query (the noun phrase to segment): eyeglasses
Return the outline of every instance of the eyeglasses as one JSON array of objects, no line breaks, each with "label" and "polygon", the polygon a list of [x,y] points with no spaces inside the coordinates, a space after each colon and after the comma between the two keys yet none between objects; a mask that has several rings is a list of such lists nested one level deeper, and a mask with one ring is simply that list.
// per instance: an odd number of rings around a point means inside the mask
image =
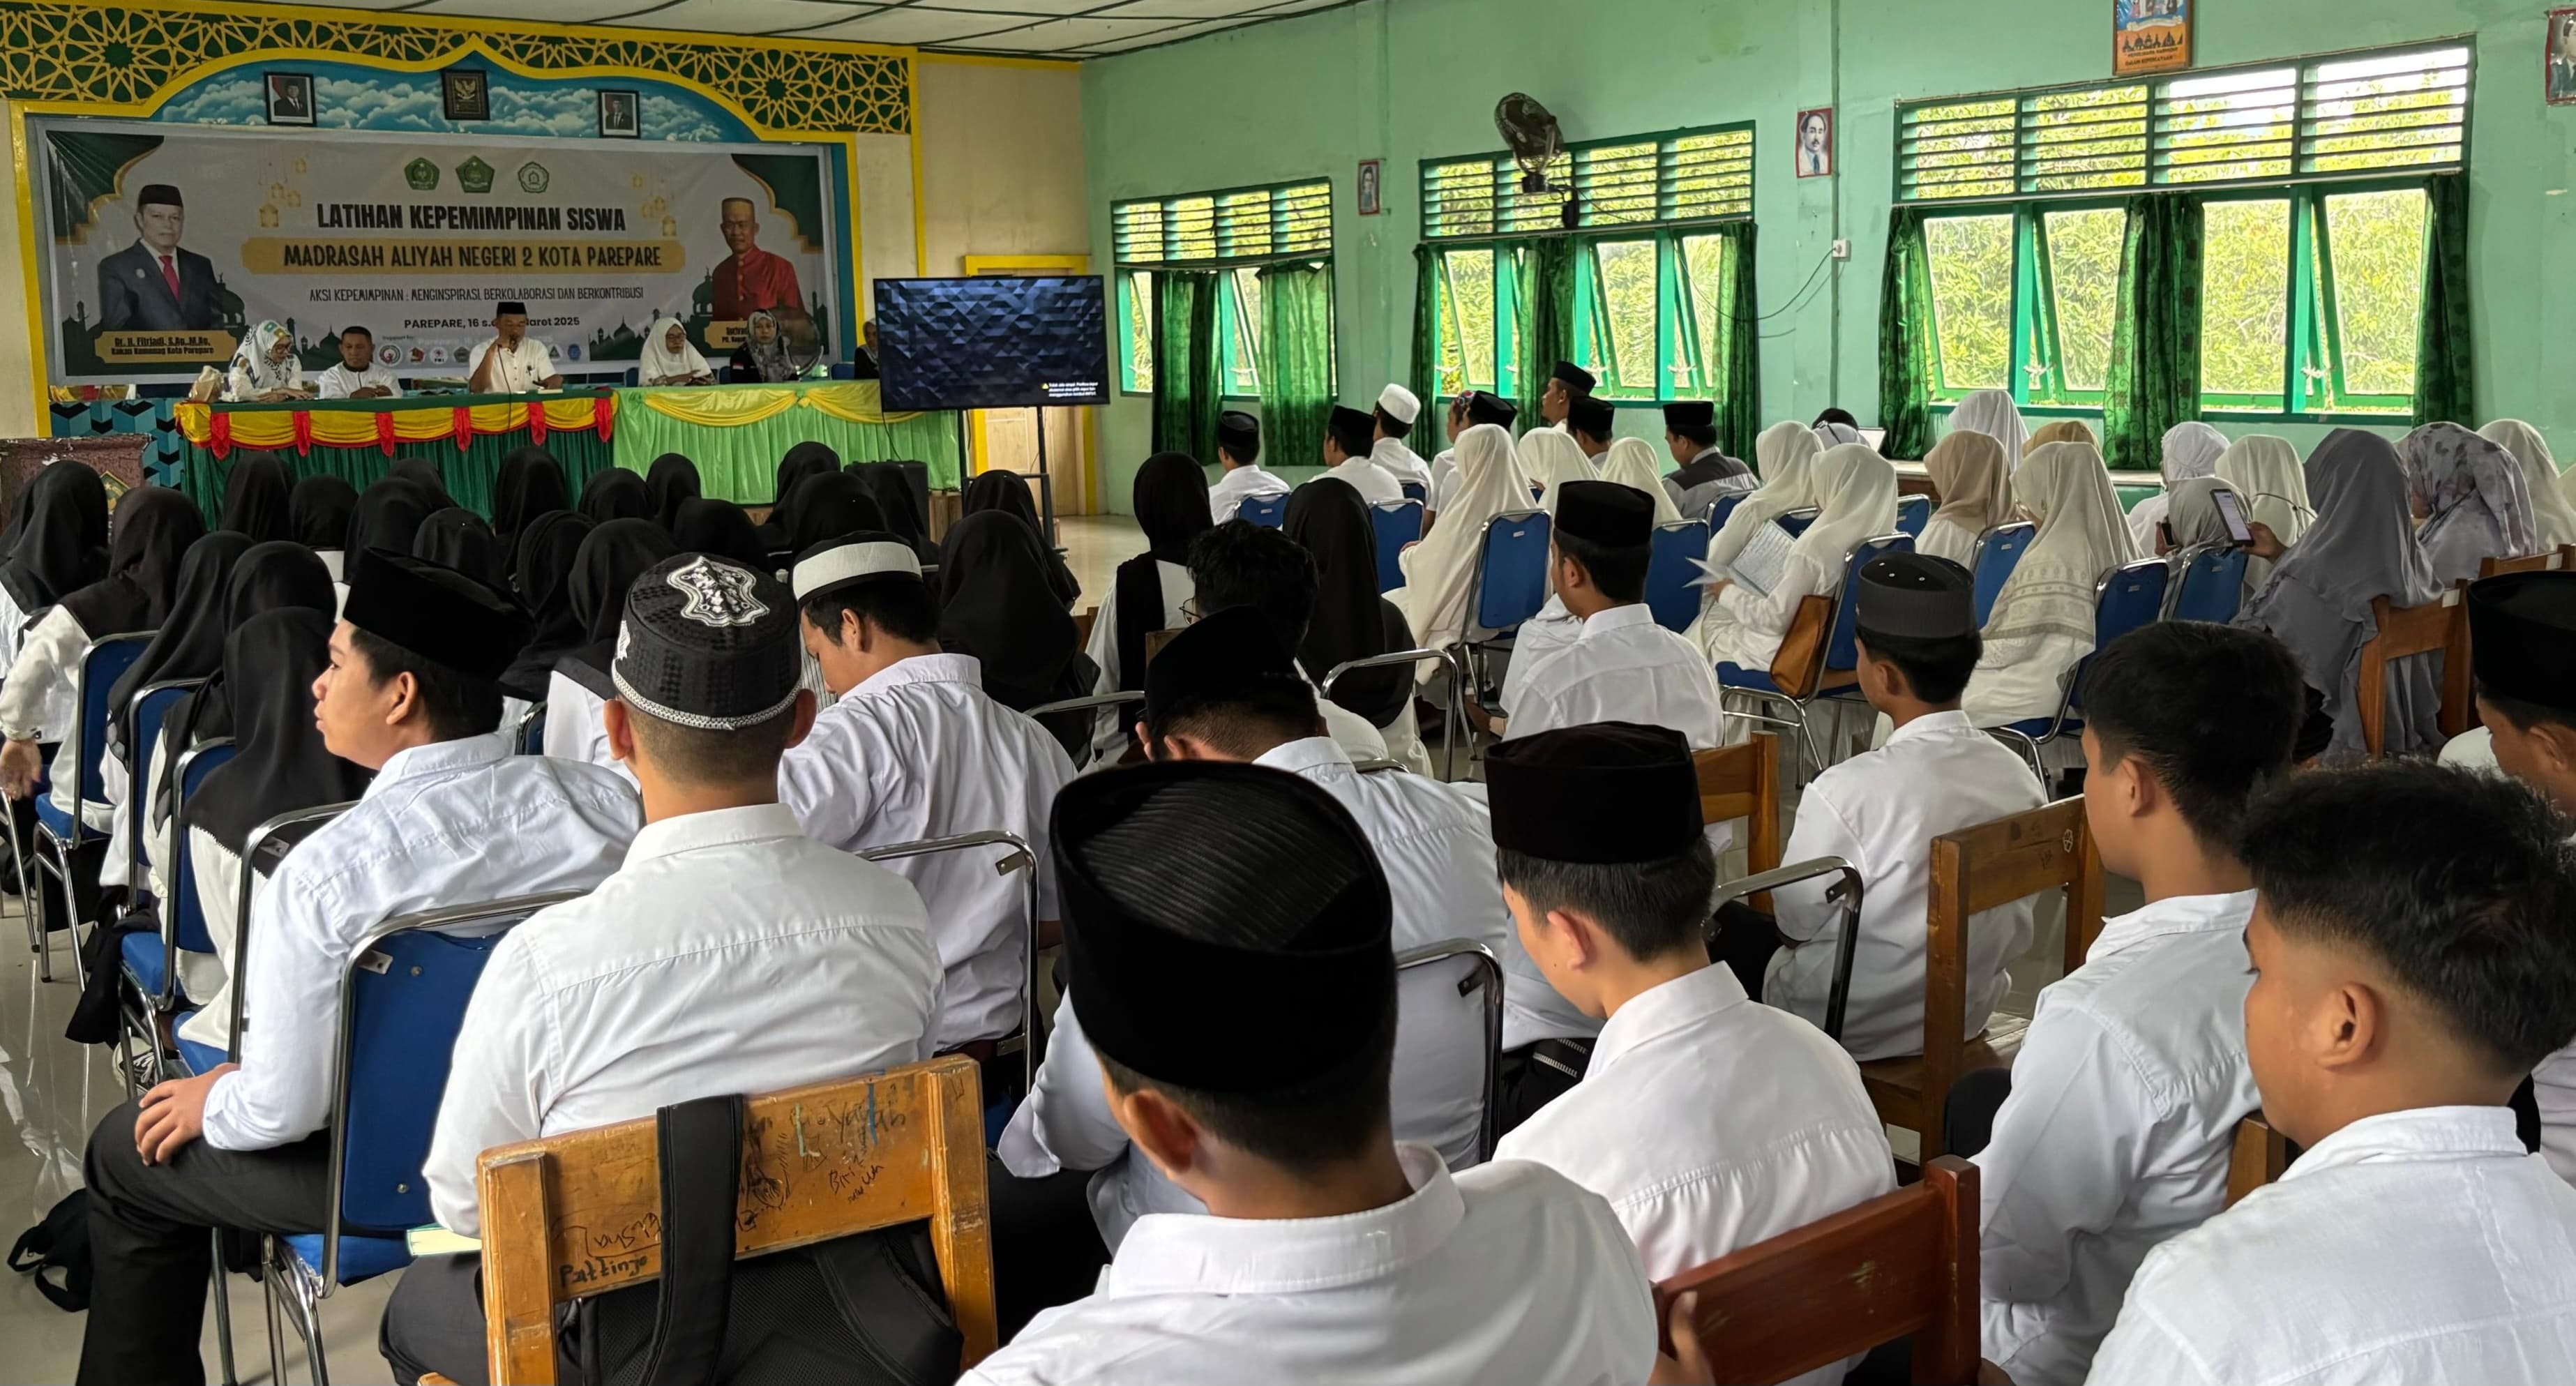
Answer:
[{"label": "eyeglasses", "polygon": [[1202,610],[1197,597],[1185,599],[1181,607],[1182,614],[1185,624],[1195,624],[1207,614]]}]

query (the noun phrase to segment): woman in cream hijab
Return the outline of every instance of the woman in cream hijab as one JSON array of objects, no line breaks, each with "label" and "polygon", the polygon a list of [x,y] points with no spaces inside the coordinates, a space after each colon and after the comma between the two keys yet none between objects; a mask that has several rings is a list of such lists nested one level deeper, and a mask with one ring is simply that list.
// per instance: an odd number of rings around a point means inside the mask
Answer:
[{"label": "woman in cream hijab", "polygon": [[1823,450],[1813,429],[1794,422],[1781,422],[1771,426],[1757,437],[1756,456],[1762,485],[1737,503],[1724,525],[1713,535],[1705,559],[1712,566],[1731,562],[1759,528],[1783,514],[1817,504],[1811,466]]},{"label": "woman in cream hijab", "polygon": [[713,370],[687,337],[686,326],[674,317],[646,334],[637,373],[638,383],[645,386],[679,386],[708,384],[714,381]]},{"label": "woman in cream hijab", "polygon": [[1813,490],[1820,508],[1817,519],[1793,542],[1781,580],[1767,596],[1724,580],[1709,588],[1701,615],[1688,632],[1715,664],[1732,664],[1750,671],[1766,673],[1805,596],[1834,594],[1839,590],[1850,555],[1863,540],[1894,531],[1898,479],[1892,465],[1865,444],[1843,444],[1825,451],[1812,463]]},{"label": "woman in cream hijab", "polygon": [[1545,488],[1539,503],[1553,516],[1559,485],[1568,481],[1599,479],[1589,459],[1569,434],[1550,428],[1534,428],[1522,436],[1518,444],[1517,453],[1521,469],[1527,479]]},{"label": "woman in cream hijab", "polygon": [[258,323],[243,339],[231,360],[225,397],[229,402],[270,402],[309,395],[303,378],[300,361],[295,354],[291,334],[278,322],[271,320]]},{"label": "woman in cream hijab", "polygon": [[1963,696],[1964,708],[1981,728],[2052,716],[2060,705],[2070,672],[2094,647],[2096,586],[2107,573],[2137,557],[2099,451],[2086,443],[2038,443],[2012,477],[2018,503],[2040,526],[2000,593],[1982,631],[1985,650]]},{"label": "woman in cream hijab", "polygon": [[2027,460],[2038,448],[2052,443],[2065,442],[2079,443],[2099,450],[2098,441],[2089,426],[2080,419],[2059,419],[2045,425],[2030,434],[2020,454],[2021,460]]},{"label": "woman in cream hijab", "polygon": [[1621,438],[1614,441],[1605,455],[1600,478],[1642,491],[1650,497],[1655,507],[1654,524],[1661,525],[1675,523],[1681,518],[1678,508],[1656,472],[1656,449],[1644,440],[1636,438]]},{"label": "woman in cream hijab", "polygon": [[2571,505],[2550,450],[2543,436],[2530,424],[2517,418],[2493,421],[2479,431],[2480,435],[2506,449],[2523,473],[2532,504],[2538,540],[2544,550],[2576,543],[2576,505]]},{"label": "woman in cream hijab", "polygon": [[1398,558],[1405,585],[1386,594],[1402,611],[1420,647],[1440,649],[1462,641],[1471,618],[1468,606],[1487,523],[1499,515],[1533,510],[1529,486],[1517,462],[1512,437],[1498,425],[1475,425],[1457,437],[1460,483],[1439,524],[1420,542],[1404,549]]},{"label": "woman in cream hijab", "polygon": [[[2228,483],[2248,504],[2248,521],[2266,528],[2284,545],[2294,545],[2314,519],[2303,461],[2289,441],[2275,436],[2256,434],[2237,439],[2217,461],[2215,477]],[[2249,557],[2247,576],[2250,590],[2259,591],[2272,571],[2273,563],[2260,557]]]},{"label": "woman in cream hijab", "polygon": [[2170,428],[2162,439],[2161,468],[2164,490],[2141,501],[2127,516],[2133,545],[2142,557],[2159,552],[2157,523],[2167,517],[2173,489],[2185,481],[2214,475],[2216,463],[2230,445],[2225,436],[2206,422],[2188,421]]},{"label": "woman in cream hijab", "polygon": [[1916,552],[1944,558],[1973,569],[1981,535],[2011,518],[2010,464],[2004,442],[1982,431],[1955,428],[1928,452],[1923,462],[1940,499],[1939,508],[1931,515],[1916,543]]},{"label": "woman in cream hijab", "polygon": [[1950,433],[1973,432],[1984,434],[2000,442],[2009,464],[2017,464],[2025,452],[2029,431],[2010,395],[2006,391],[1989,389],[1974,392],[1961,401],[1950,415]]}]

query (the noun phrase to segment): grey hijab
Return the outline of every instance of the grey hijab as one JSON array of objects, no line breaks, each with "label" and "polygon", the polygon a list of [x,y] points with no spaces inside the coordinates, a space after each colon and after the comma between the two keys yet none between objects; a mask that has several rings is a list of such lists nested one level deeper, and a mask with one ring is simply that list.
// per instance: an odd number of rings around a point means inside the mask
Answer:
[{"label": "grey hijab", "polygon": [[2168,492],[2169,502],[2165,519],[2172,532],[2172,542],[2176,550],[2202,545],[2227,543],[2230,537],[2212,496],[2219,491],[2235,495],[2235,487],[2211,475],[2182,480]]},{"label": "grey hijab", "polygon": [[2427,518],[2417,534],[2437,577],[2444,582],[2477,579],[2482,559],[2524,556],[2540,551],[2533,503],[2522,468],[2505,448],[2459,425],[2445,422],[2417,428],[2404,439],[2411,500]]}]

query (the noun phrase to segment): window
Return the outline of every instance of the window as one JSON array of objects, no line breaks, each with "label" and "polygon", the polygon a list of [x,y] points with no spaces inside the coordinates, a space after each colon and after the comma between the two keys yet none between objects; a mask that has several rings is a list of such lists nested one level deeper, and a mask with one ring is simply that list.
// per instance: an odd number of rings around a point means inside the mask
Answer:
[{"label": "window", "polygon": [[1751,218],[1754,128],[1747,124],[1577,145],[1550,161],[1544,191],[1527,191],[1522,168],[1506,153],[1424,162],[1421,170],[1422,226],[1436,252],[1441,389],[1518,393],[1521,363],[1513,358],[1520,313],[1514,286],[1524,237],[1569,232],[1577,237],[1573,359],[1597,377],[1601,397],[1646,402],[1707,392],[1710,366],[1729,337],[1721,305],[1734,301],[1719,227]]},{"label": "window", "polygon": [[1942,205],[1925,223],[1933,295],[1936,398],[1955,399],[1975,389],[2008,389],[2026,406],[2097,409],[2107,384],[2126,220],[2116,198],[2159,187],[2203,191],[2202,396],[2205,410],[2296,417],[2411,411],[2428,208],[2421,175],[2463,165],[2471,50],[2455,44],[2192,73],[2142,82],[1899,104],[1897,190],[1899,200]]},{"label": "window", "polygon": [[1254,398],[1260,395],[1261,319],[1260,267],[1271,262],[1330,260],[1332,245],[1330,184],[1319,181],[1113,203],[1112,218],[1117,277],[1122,389],[1140,394],[1153,391],[1154,270],[1164,268],[1223,269],[1217,296],[1222,388],[1227,397]]}]

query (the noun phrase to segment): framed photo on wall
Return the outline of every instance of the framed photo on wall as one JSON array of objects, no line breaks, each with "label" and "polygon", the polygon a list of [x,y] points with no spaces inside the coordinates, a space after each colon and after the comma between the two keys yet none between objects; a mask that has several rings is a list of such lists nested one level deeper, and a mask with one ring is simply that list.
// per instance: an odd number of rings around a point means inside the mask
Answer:
[{"label": "framed photo on wall", "polygon": [[1806,109],[1798,112],[1795,124],[1795,169],[1797,178],[1828,177],[1834,173],[1834,112],[1831,107]]},{"label": "framed photo on wall", "polygon": [[444,117],[453,122],[481,122],[490,119],[488,73],[481,69],[456,68],[441,71],[440,80]]},{"label": "framed photo on wall", "polygon": [[2562,8],[2550,12],[2547,19],[2544,65],[2544,94],[2547,104],[2576,104],[2576,8]]},{"label": "framed photo on wall", "polygon": [[267,122],[272,125],[313,126],[315,121],[314,86],[311,74],[280,72],[267,72],[263,81]]},{"label": "framed photo on wall", "polygon": [[2113,76],[2128,76],[2186,69],[2192,65],[2192,22],[2197,0],[2113,0]]},{"label": "framed photo on wall", "polygon": [[603,89],[598,94],[599,135],[604,138],[640,138],[639,94],[632,90],[615,90]]},{"label": "framed photo on wall", "polygon": [[1362,216],[1380,215],[1382,203],[1382,160],[1370,159],[1359,162],[1356,183],[1357,212]]}]

